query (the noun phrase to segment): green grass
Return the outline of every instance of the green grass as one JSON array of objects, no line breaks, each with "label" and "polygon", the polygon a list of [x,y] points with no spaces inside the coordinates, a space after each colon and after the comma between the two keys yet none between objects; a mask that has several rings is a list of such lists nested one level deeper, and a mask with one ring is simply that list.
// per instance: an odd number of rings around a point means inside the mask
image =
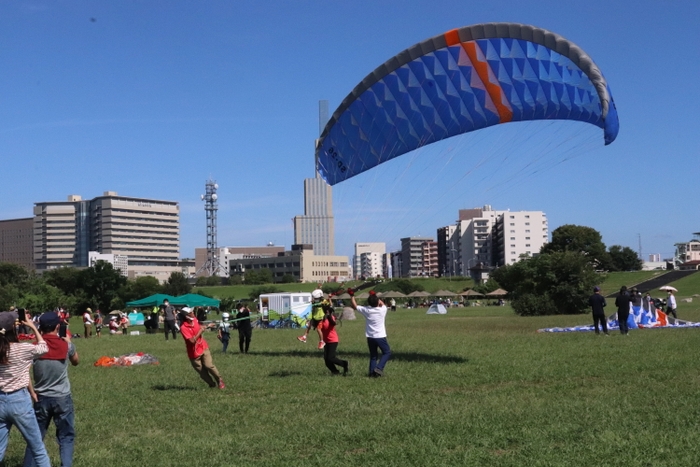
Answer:
[{"label": "green grass", "polygon": [[621,286],[625,285],[629,288],[640,283],[665,273],[668,271],[656,270],[651,271],[619,272],[608,273],[603,275],[604,280],[599,284],[604,295],[618,292]]},{"label": "green grass", "polygon": [[[366,379],[367,354],[363,318],[342,323],[339,355],[352,363],[350,377],[331,377],[314,345],[296,342],[297,330],[254,330],[250,355],[222,354],[213,333],[206,333],[216,364],[228,385],[224,391],[208,389],[191,368],[181,339],[166,342],[160,335],[110,336],[76,341],[82,364],[70,370],[76,410],[76,466],[409,466],[700,466],[700,409],[696,400],[700,389],[700,363],[694,350],[700,347],[700,329],[632,331],[631,336],[596,337],[590,333],[537,334],[539,328],[590,323],[590,315],[520,318],[508,307],[451,308],[445,316],[425,315],[425,309],[399,311],[388,316],[387,327],[394,356],[383,379]],[[112,356],[139,351],[151,353],[160,358],[160,365],[125,368],[96,368],[91,365],[102,355]],[[6,466],[20,466],[24,444],[16,429],[12,431]],[[698,304],[680,303],[679,317],[700,321]],[[46,439],[54,465],[58,462],[55,441]]]}]

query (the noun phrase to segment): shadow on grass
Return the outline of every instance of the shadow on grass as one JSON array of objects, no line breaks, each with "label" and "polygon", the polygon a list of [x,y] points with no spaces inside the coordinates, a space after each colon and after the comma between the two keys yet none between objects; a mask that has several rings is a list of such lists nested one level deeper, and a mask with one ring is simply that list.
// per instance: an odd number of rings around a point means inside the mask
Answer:
[{"label": "shadow on grass", "polygon": [[287,371],[284,370],[280,371],[276,371],[269,374],[270,377],[278,377],[283,378],[281,377],[297,376],[302,374],[301,372],[295,371]]},{"label": "shadow on grass", "polygon": [[155,385],[150,389],[160,391],[195,391],[198,389],[195,387],[188,386],[172,385]]},{"label": "shadow on grass", "polygon": [[[393,351],[391,357],[391,361],[442,364],[467,363],[468,359],[457,356],[433,354],[414,352],[407,352]],[[270,351],[250,352],[251,354],[269,357],[289,357],[312,358],[322,358],[324,354],[319,350],[311,351],[295,350],[290,351]],[[345,352],[339,351],[338,358],[346,358],[369,359],[369,352]],[[275,375],[278,376],[290,376],[288,375]]]}]

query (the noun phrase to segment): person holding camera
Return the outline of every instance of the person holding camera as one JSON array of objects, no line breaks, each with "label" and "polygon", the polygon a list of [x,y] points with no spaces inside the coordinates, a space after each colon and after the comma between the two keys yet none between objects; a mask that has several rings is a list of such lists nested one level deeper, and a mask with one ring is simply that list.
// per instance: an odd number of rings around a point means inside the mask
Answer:
[{"label": "person holding camera", "polygon": [[[47,344],[39,333],[33,322],[24,315],[20,317],[17,312],[0,312],[0,464],[4,459],[9,440],[9,432],[12,426],[17,427],[27,443],[27,447],[31,456],[38,467],[50,467],[50,460],[42,439],[42,435],[32,407],[32,399],[29,391],[30,381],[29,370],[34,358],[46,354],[48,350]],[[36,344],[28,342],[19,342],[17,328],[19,324],[25,325],[35,334]]]},{"label": "person holding camera", "polygon": [[[39,322],[39,331],[42,335],[48,347],[48,352],[34,361],[33,367],[34,383],[28,388],[35,403],[34,410],[40,431],[42,440],[46,434],[52,419],[56,427],[56,434],[62,467],[72,467],[74,448],[75,433],[74,420],[74,408],[68,376],[68,361],[75,367],[79,362],[79,357],[68,332],[64,338],[59,336],[61,324],[59,316],[53,312],[47,312],[42,315]],[[24,467],[31,467],[35,466],[29,446],[25,450]]]}]

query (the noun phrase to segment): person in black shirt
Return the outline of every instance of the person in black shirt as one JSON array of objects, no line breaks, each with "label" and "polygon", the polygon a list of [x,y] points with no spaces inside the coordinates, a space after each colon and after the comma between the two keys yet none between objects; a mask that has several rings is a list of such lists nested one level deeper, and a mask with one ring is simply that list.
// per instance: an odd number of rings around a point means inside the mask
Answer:
[{"label": "person in black shirt", "polygon": [[599,328],[599,324],[600,324],[605,335],[609,336],[607,325],[607,321],[604,310],[606,303],[605,298],[600,293],[600,288],[596,286],[593,290],[594,294],[589,299],[589,305],[591,306],[594,323],[595,331],[597,335],[600,333]]},{"label": "person in black shirt", "polygon": [[248,353],[250,343],[252,335],[252,329],[250,319],[250,311],[244,304],[238,304],[237,309],[237,313],[235,316],[239,337],[239,348],[241,353]]},{"label": "person in black shirt", "polygon": [[629,335],[629,331],[628,327],[627,322],[629,316],[630,308],[630,304],[632,300],[627,290],[627,286],[622,286],[619,294],[616,299],[615,304],[618,310],[617,312],[620,331],[622,335]]}]

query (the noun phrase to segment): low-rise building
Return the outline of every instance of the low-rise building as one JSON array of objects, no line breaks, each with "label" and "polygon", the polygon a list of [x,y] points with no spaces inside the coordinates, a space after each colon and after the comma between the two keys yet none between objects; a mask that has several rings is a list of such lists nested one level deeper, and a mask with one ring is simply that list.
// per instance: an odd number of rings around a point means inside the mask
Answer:
[{"label": "low-rise building", "polygon": [[347,256],[323,255],[315,255],[312,245],[305,244],[303,245],[292,245],[291,250],[280,253],[276,256],[268,257],[247,258],[233,259],[229,260],[228,268],[232,276],[237,274],[245,276],[246,272],[264,269],[269,269],[272,274],[274,282],[282,282],[285,276],[290,276],[299,282],[341,282],[349,280],[351,276]]}]

